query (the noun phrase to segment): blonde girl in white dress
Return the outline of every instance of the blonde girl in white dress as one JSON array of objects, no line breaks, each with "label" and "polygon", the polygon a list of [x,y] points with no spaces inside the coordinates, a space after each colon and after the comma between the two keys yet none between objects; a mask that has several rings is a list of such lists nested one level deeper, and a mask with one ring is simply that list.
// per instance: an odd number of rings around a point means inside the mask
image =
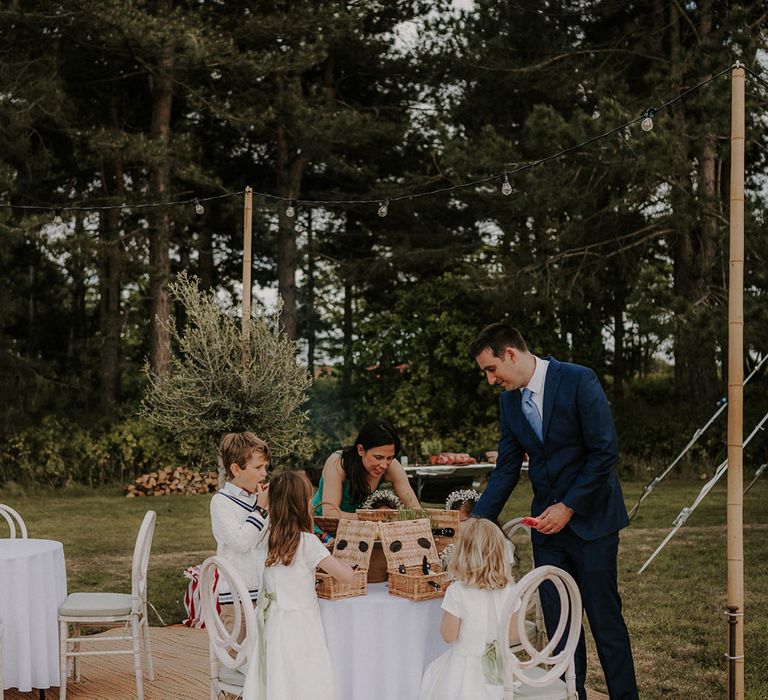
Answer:
[{"label": "blonde girl in white dress", "polygon": [[315,589],[316,566],[343,583],[351,583],[354,575],[353,568],[331,556],[313,531],[313,522],[310,512],[311,486],[307,478],[298,472],[283,471],[270,482],[270,529],[262,592],[265,597],[259,604],[259,611],[265,610],[265,665],[266,697],[270,700],[337,700],[337,685],[327,646]]},{"label": "blonde girl in white dress", "polygon": [[448,588],[441,606],[444,611],[441,626],[441,636],[452,647],[428,666],[424,673],[418,700],[502,700],[504,696],[503,676],[497,638],[500,616],[514,585],[510,570],[509,552],[506,539],[499,528],[489,520],[470,518],[462,528],[448,571],[455,580]]}]

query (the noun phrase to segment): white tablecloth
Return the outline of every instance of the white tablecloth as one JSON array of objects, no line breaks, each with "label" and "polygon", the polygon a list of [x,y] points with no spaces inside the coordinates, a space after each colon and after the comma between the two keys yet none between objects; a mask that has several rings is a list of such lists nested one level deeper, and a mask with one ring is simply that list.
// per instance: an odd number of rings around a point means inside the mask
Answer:
[{"label": "white tablecloth", "polygon": [[24,693],[35,688],[43,689],[59,685],[58,607],[67,596],[66,572],[63,545],[57,541],[29,539],[0,539],[0,619],[3,629],[3,684],[5,689],[17,688]]},{"label": "white tablecloth", "polygon": [[369,584],[367,595],[343,600],[319,600],[320,608],[330,653],[336,673],[341,700],[417,700],[422,674],[427,665],[449,648],[440,637],[441,606],[442,598],[416,602],[389,595],[385,583]]}]

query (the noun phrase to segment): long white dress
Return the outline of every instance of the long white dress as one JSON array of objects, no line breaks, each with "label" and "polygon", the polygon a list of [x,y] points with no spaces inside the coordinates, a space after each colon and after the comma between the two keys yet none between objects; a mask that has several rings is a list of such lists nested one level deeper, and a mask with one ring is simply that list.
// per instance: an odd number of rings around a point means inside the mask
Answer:
[{"label": "long white dress", "polygon": [[316,565],[330,554],[314,533],[303,533],[291,566],[279,565],[264,568],[263,589],[274,595],[266,616],[266,692],[268,700],[337,700],[337,684],[327,646],[315,589]]},{"label": "long white dress", "polygon": [[498,638],[498,620],[513,586],[495,590],[471,588],[456,580],[448,589],[441,606],[443,610],[461,619],[458,638],[448,650],[428,666],[423,676],[418,700],[504,700],[504,685],[490,685],[484,676],[481,664],[481,659],[487,644]]}]

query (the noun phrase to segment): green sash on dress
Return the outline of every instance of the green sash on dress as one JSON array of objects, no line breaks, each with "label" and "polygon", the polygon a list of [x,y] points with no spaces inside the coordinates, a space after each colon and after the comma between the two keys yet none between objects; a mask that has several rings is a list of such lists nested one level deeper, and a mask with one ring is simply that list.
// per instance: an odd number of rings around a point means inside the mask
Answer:
[{"label": "green sash on dress", "polygon": [[481,657],[481,667],[486,680],[490,685],[500,686],[504,685],[504,670],[500,644],[498,640],[486,643],[485,651]]},{"label": "green sash on dress", "polygon": [[263,587],[259,594],[256,609],[255,608],[258,634],[259,656],[259,678],[260,698],[266,698],[266,636],[265,631],[267,614],[272,602],[276,601],[276,595]]}]

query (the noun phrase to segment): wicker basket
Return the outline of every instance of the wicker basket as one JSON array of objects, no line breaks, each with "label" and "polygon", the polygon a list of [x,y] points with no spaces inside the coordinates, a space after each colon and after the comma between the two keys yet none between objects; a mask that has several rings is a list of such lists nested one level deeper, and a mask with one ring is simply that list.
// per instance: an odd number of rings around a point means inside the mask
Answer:
[{"label": "wicker basket", "polygon": [[[431,530],[430,519],[390,522],[379,523],[382,543],[388,566],[388,588],[390,594],[413,600],[425,600],[443,596],[450,581],[447,574],[442,569]],[[422,569],[424,556],[430,565],[431,572],[425,575]]]},{"label": "wicker basket", "polygon": [[[450,510],[427,508],[425,511],[429,518],[438,555],[448,546],[456,541],[459,533],[459,516],[460,514],[458,510]],[[454,534],[449,534],[451,530]]]},{"label": "wicker basket", "polygon": [[316,588],[318,597],[332,600],[348,598],[367,594],[368,568],[372,552],[376,523],[344,519],[339,522],[333,551],[333,555],[338,559],[347,563],[352,566],[357,566],[352,583],[345,584],[338,581],[323,571],[316,571]]},{"label": "wicker basket", "polygon": [[356,511],[357,519],[365,521],[374,521],[376,522],[397,520],[398,514],[398,509],[380,508],[378,509],[357,509]]},{"label": "wicker basket", "polygon": [[[338,525],[340,518],[318,515],[314,515],[314,524],[321,530],[335,537],[337,532]],[[333,507],[337,512],[341,512],[338,506],[329,502],[322,502],[315,506],[314,512],[317,513],[318,509],[322,513],[322,507],[326,505]]]}]

